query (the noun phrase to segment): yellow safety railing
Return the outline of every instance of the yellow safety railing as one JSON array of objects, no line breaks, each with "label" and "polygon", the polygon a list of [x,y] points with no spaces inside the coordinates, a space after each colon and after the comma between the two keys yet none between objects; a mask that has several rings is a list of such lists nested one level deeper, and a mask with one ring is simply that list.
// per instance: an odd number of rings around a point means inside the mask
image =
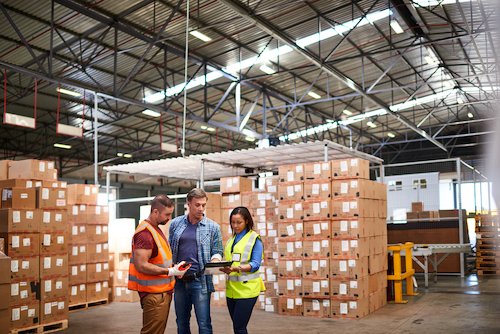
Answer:
[{"label": "yellow safety railing", "polygon": [[[388,275],[386,279],[394,281],[394,292],[395,298],[394,303],[407,303],[409,300],[403,300],[402,285],[402,281],[406,278],[406,294],[403,295],[415,296],[419,294],[413,292],[413,275],[416,271],[413,269],[412,250],[414,243],[410,242],[406,242],[408,243],[398,245],[388,246],[388,251],[393,251],[393,261],[394,275]],[[405,256],[406,272],[404,273],[401,272],[401,250],[405,250]]]}]

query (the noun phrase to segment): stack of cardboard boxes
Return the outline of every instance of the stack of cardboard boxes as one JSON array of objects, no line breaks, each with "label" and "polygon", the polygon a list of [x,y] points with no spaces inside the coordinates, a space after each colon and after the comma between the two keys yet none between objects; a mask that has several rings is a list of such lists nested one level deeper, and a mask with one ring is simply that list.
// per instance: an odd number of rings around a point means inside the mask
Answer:
[{"label": "stack of cardboard boxes", "polygon": [[439,219],[439,211],[424,211],[424,206],[422,202],[416,202],[412,203],[412,210],[411,212],[407,212],[407,219],[410,220],[419,220],[423,219],[429,221],[438,221]]},{"label": "stack of cardboard boxes", "polygon": [[67,224],[67,195],[66,182],[57,182],[57,173],[52,162],[35,160],[26,160],[22,161],[1,161],[0,185],[2,196],[0,215],[0,236],[5,242],[5,254],[10,257],[10,269],[4,268],[9,274],[9,295],[5,298],[0,298],[0,304],[7,303],[9,308],[10,330],[31,327],[42,327],[55,325],[59,329],[67,328],[68,308],[67,290],[68,286],[68,258],[67,247],[68,243]]},{"label": "stack of cardboard boxes", "polygon": [[68,186],[68,209],[70,236],[71,240],[69,257],[70,263],[69,273],[70,281],[69,293],[70,299],[70,305],[74,310],[86,308],[90,303],[107,304],[108,298],[109,263],[108,234],[109,215],[107,206],[97,206],[98,194],[98,186],[85,184],[73,184]]},{"label": "stack of cardboard boxes", "polygon": [[0,334],[9,334],[10,330],[8,325],[7,325],[10,321],[10,281],[11,281],[10,272],[11,259],[5,255],[4,243],[4,239],[0,237],[0,324],[4,324],[0,328]]}]

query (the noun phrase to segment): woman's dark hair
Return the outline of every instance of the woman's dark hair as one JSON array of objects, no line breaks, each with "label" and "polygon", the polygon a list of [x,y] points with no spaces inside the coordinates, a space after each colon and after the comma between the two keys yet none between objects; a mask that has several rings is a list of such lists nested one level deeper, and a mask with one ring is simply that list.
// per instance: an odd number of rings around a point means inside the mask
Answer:
[{"label": "woman's dark hair", "polygon": [[[242,217],[247,223],[247,228],[250,230],[254,229],[253,228],[253,220],[251,215],[249,211],[246,207],[238,207],[234,209],[233,210],[230,215],[230,223],[232,220],[233,215],[240,214]],[[234,234],[234,229],[233,232]]]}]

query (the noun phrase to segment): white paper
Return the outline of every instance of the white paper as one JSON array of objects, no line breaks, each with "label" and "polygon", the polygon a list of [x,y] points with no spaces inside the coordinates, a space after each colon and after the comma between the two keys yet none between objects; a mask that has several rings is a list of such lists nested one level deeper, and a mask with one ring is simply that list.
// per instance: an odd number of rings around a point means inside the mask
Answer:
[{"label": "white paper", "polygon": [[72,235],[78,235],[78,226],[73,226],[72,229]]},{"label": "white paper", "polygon": [[101,253],[102,251],[102,245],[100,244],[96,244],[96,253]]},{"label": "white paper", "polygon": [[348,221],[341,221],[340,224],[340,231],[345,232],[349,231],[348,230]]},{"label": "white paper", "polygon": [[320,212],[320,203],[313,203],[313,214],[319,214]]},{"label": "white paper", "polygon": [[313,252],[315,253],[319,253],[320,251],[320,242],[318,241],[314,241],[313,244]]},{"label": "white paper", "polygon": [[99,282],[100,283],[96,283],[96,292],[100,292],[101,290],[101,283]]},{"label": "white paper", "polygon": [[296,223],[296,230],[298,231],[302,231],[303,229],[303,223]]},{"label": "white paper", "polygon": [[358,241],[356,240],[351,240],[350,245],[351,248],[355,248],[358,247]]},{"label": "white paper", "polygon": [[80,246],[80,253],[84,253],[85,251],[86,246]]},{"label": "white paper", "polygon": [[62,289],[62,285],[63,285],[62,281],[57,281],[56,284],[56,290]]},{"label": "white paper", "polygon": [[20,215],[20,211],[13,211],[13,223],[20,223],[21,220]]},{"label": "white paper", "polygon": [[321,165],[319,164],[314,164],[313,171],[314,169],[314,174],[321,174]]},{"label": "white paper", "polygon": [[287,309],[293,309],[294,307],[294,299],[287,299]]},{"label": "white paper", "polygon": [[357,201],[354,201],[350,203],[350,208],[353,209],[357,209]]},{"label": "white paper", "polygon": [[45,257],[44,260],[44,269],[50,269],[51,267],[51,258],[49,257]]},{"label": "white paper", "polygon": [[325,268],[326,268],[327,264],[327,260],[320,260],[319,263],[320,263],[320,267]]},{"label": "white paper", "polygon": [[301,211],[302,209],[302,203],[300,202],[298,203],[296,203],[295,206],[295,210],[297,211]]},{"label": "white paper", "polygon": [[49,302],[50,303],[45,303],[44,312],[45,315],[50,314],[51,314],[51,303]]},{"label": "white paper", "polygon": [[19,248],[20,244],[20,237],[18,236],[12,236],[12,248]]},{"label": "white paper", "polygon": [[276,237],[277,235],[277,231],[275,230],[268,230],[268,236],[271,237]]},{"label": "white paper", "polygon": [[355,301],[350,301],[349,304],[349,308],[352,309],[357,309],[357,302]]},{"label": "white paper", "polygon": [[341,172],[345,172],[348,171],[348,166],[347,161],[341,161],[340,164],[341,168]]},{"label": "white paper", "polygon": [[288,171],[287,174],[287,181],[289,182],[293,182],[294,180],[294,175],[293,171]]},{"label": "white paper", "polygon": [[356,260],[348,260],[348,266],[351,267],[356,267]]},{"label": "white paper", "polygon": [[18,321],[20,318],[20,308],[13,308],[12,311],[12,321]]},{"label": "white paper", "polygon": [[293,225],[289,225],[286,227],[288,236],[291,236],[295,234],[294,230]]},{"label": "white paper", "polygon": [[343,194],[348,193],[348,183],[341,183],[341,193]]},{"label": "white paper", "polygon": [[313,184],[312,187],[312,194],[317,195],[319,194],[319,184]]},{"label": "white paper", "polygon": [[51,241],[50,234],[45,234],[44,236],[44,240],[43,245],[46,246],[50,246]]},{"label": "white paper", "polygon": [[302,173],[303,171],[303,166],[301,165],[297,165],[296,168],[296,172],[298,173]]},{"label": "white paper", "polygon": [[90,187],[86,186],[85,185],[84,192],[85,196],[89,196],[90,194]]},{"label": "white paper", "polygon": [[19,261],[17,260],[11,260],[11,272],[18,272],[19,270]]},{"label": "white paper", "polygon": [[73,246],[72,249],[72,256],[77,256],[78,254],[78,246]]},{"label": "white paper", "polygon": [[296,241],[295,244],[295,248],[300,249],[302,248],[302,241]]},{"label": "white paper", "polygon": [[320,282],[313,282],[313,292],[315,293],[319,293],[320,291]]},{"label": "white paper", "polygon": [[300,184],[294,186],[294,191],[296,192],[300,192],[302,191],[301,186]]},{"label": "white paper", "polygon": [[347,261],[339,261],[339,271],[344,272],[348,271],[347,270]]},{"label": "white paper", "polygon": [[328,280],[322,280],[320,281],[321,287],[322,288],[328,288]]},{"label": "white paper", "polygon": [[295,260],[295,265],[297,268],[301,268],[302,266],[302,260]]},{"label": "white paper", "polygon": [[18,283],[14,283],[12,284],[11,285],[11,296],[18,296],[19,294],[19,285]]},{"label": "white paper", "polygon": [[311,262],[312,264],[312,268],[310,268],[314,271],[320,270],[319,269],[319,261],[317,260],[312,260]]},{"label": "white paper", "polygon": [[101,207],[100,206],[96,206],[95,209],[95,213],[96,215],[100,215],[101,213]]},{"label": "white paper", "polygon": [[328,183],[325,183],[321,184],[321,187],[322,191],[328,191],[329,189],[329,185]]},{"label": "white paper", "polygon": [[102,265],[101,263],[97,263],[96,266],[96,272],[102,272]]},{"label": "white paper", "polygon": [[287,196],[293,196],[294,194],[294,187],[292,186],[287,186]]},{"label": "white paper", "polygon": [[63,310],[64,308],[64,301],[60,302],[58,302],[58,308],[59,310]]},{"label": "white paper", "polygon": [[318,300],[312,300],[313,311],[317,311],[320,310],[320,304]]},{"label": "white paper", "polygon": [[51,280],[46,280],[45,283],[45,292],[50,292],[52,287]]},{"label": "white paper", "polygon": [[277,252],[273,252],[273,259],[278,259],[279,257],[279,253]]},{"label": "white paper", "polygon": [[26,188],[32,188],[33,186],[33,182],[31,181],[26,181]]},{"label": "white paper", "polygon": [[323,307],[330,307],[330,301],[328,299],[324,299],[323,302]]},{"label": "white paper", "polygon": [[72,286],[71,289],[71,295],[75,296],[76,294],[77,296],[77,286]]},{"label": "white paper", "polygon": [[287,251],[288,253],[292,253],[294,250],[293,242],[287,242]]},{"label": "white paper", "polygon": [[293,261],[286,261],[286,270],[289,271],[293,271]]},{"label": "white paper", "polygon": [[328,248],[329,246],[329,240],[321,240],[321,247],[324,248]]},{"label": "white paper", "polygon": [[341,243],[341,251],[345,252],[349,251],[349,241],[347,240],[342,240]]},{"label": "white paper", "polygon": [[264,216],[266,215],[266,211],[265,208],[257,208],[256,213],[258,213],[256,214],[260,216]]},{"label": "white paper", "polygon": [[357,289],[357,281],[350,281],[350,288],[353,289]]},{"label": "white paper", "polygon": [[348,312],[348,304],[346,303],[340,303],[340,313],[343,314],[347,314]]},{"label": "white paper", "polygon": [[46,200],[49,199],[49,189],[47,188],[42,188],[42,199]]},{"label": "white paper", "polygon": [[23,238],[23,247],[29,247],[30,245],[30,238]]},{"label": "white paper", "polygon": [[358,228],[358,221],[351,221],[351,228],[354,229]]},{"label": "white paper", "polygon": [[92,189],[92,193],[95,194],[99,193],[98,192],[98,188],[97,187],[93,187]]},{"label": "white paper", "polygon": [[302,298],[295,298],[295,304],[299,306],[302,305]]},{"label": "white paper", "polygon": [[313,233],[316,234],[320,234],[321,232],[320,224],[319,223],[317,224],[313,224]]},{"label": "white paper", "polygon": [[320,206],[323,210],[324,209],[328,208],[328,202],[326,201],[322,201],[320,202]]},{"label": "white paper", "polygon": [[339,294],[342,295],[346,295],[347,293],[347,285],[345,284],[339,284]]},{"label": "white paper", "polygon": [[58,236],[57,239],[57,244],[63,244],[64,242],[64,236]]},{"label": "white paper", "polygon": [[300,279],[295,279],[294,283],[296,287],[297,286],[300,287],[302,282],[302,280]]},{"label": "white paper", "polygon": [[347,212],[351,211],[349,209],[349,202],[342,202],[342,210],[343,212]]},{"label": "white paper", "polygon": [[287,208],[287,218],[289,219],[293,219],[293,210],[294,212],[293,208]]},{"label": "white paper", "polygon": [[293,290],[294,288],[294,281],[292,280],[287,280],[287,290]]},{"label": "white paper", "polygon": [[77,266],[73,266],[72,269],[72,275],[77,275],[78,273],[78,268]]}]

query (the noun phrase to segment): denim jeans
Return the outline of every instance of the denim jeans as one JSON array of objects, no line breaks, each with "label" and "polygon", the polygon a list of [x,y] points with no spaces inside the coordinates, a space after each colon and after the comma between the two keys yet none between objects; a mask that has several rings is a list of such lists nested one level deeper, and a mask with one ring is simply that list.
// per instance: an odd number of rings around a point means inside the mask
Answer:
[{"label": "denim jeans", "polygon": [[178,329],[178,334],[190,334],[190,321],[192,305],[194,305],[195,312],[200,334],[212,334],[212,329],[210,313],[210,299],[211,293],[203,294],[200,279],[198,278],[192,281],[186,282],[180,279],[176,279],[174,298],[175,309],[176,313],[176,321]]},{"label": "denim jeans", "polygon": [[231,318],[233,322],[233,329],[235,334],[248,334],[247,326],[251,316],[253,309],[258,297],[252,297],[254,298],[238,299],[226,298],[228,308]]}]

